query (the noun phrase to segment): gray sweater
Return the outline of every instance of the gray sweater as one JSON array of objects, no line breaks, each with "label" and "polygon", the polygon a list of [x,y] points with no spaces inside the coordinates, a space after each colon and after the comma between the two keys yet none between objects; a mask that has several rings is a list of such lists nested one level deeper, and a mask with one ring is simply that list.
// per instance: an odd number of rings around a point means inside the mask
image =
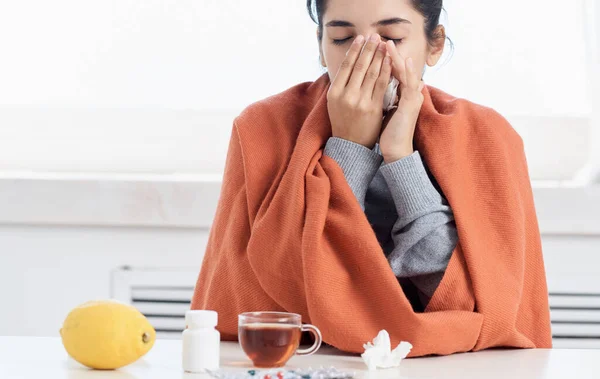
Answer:
[{"label": "gray sweater", "polygon": [[425,307],[435,291],[442,278],[458,239],[453,214],[446,200],[438,189],[434,178],[429,174],[418,151],[407,157],[388,164],[384,163],[378,143],[372,150],[362,145],[337,137],[330,137],[326,144],[324,154],[334,159],[342,169],[346,179],[371,225],[394,273],[404,288],[411,284],[416,288],[421,310]]}]

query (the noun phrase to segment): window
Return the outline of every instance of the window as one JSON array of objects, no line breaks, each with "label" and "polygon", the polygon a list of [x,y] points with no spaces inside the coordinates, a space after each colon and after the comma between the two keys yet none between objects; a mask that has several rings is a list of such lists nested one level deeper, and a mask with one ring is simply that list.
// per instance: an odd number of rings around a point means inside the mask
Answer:
[{"label": "window", "polygon": [[[318,60],[316,27],[307,15],[304,1],[267,0],[260,3],[234,0],[183,0],[178,2],[133,0],[82,2],[74,0],[39,1],[25,0],[0,5],[0,32],[4,57],[0,62],[0,171],[26,170],[92,172],[217,173],[222,171],[232,120],[246,105],[304,81],[311,81],[323,73]],[[454,55],[443,64],[427,71],[426,82],[454,94],[495,108],[510,120],[524,138],[533,179],[570,179],[600,148],[599,117],[592,112],[600,94],[599,79],[591,74],[599,69],[593,18],[598,16],[600,6],[593,0],[507,0],[500,3],[477,0],[446,0],[448,34],[455,43]]]},{"label": "window", "polygon": [[592,69],[589,65],[593,33],[586,28],[593,1],[526,0],[507,0],[499,3],[473,0],[446,0],[448,34],[456,44],[454,54],[445,64],[431,70],[427,79],[430,83],[458,96],[495,108],[508,119],[524,139],[531,173],[533,179],[569,179],[588,162],[592,149],[589,143],[592,130],[592,90],[590,86]]}]

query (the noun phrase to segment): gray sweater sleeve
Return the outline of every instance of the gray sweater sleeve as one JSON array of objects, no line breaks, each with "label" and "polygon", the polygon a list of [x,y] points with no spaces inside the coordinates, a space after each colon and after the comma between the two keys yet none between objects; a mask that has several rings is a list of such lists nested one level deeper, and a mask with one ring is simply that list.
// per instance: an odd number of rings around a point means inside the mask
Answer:
[{"label": "gray sweater sleeve", "polygon": [[425,307],[441,281],[453,251],[458,241],[458,237],[453,214],[446,200],[434,186],[428,175],[418,150],[411,155],[391,163],[382,165],[380,169],[390,189],[399,216],[392,230],[392,237],[394,241],[394,249],[388,257],[391,266],[397,277],[410,279],[419,291],[421,301]]},{"label": "gray sweater sleeve", "polygon": [[398,216],[391,233],[395,248],[388,256],[389,263],[398,278],[408,278],[418,289],[421,302],[425,307],[439,284],[458,240],[456,228],[452,212],[447,202],[436,189],[428,175],[418,152],[390,164],[383,164],[383,159],[376,146],[373,150],[359,144],[337,137],[330,137],[326,144],[324,154],[334,159],[343,170],[345,176],[362,209],[365,210],[365,196],[370,183],[379,169],[385,179],[394,201]]},{"label": "gray sweater sleeve", "polygon": [[359,203],[363,211],[365,210],[365,198],[369,185],[373,179],[384,158],[374,149],[370,149],[360,144],[344,139],[337,137],[330,137],[328,140],[324,149],[324,154],[334,159],[342,169],[345,177],[348,183]]}]

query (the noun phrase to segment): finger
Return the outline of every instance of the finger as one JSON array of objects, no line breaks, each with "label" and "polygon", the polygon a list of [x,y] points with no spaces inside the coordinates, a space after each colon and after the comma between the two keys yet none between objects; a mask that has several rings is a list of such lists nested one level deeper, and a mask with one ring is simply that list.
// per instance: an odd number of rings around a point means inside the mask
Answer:
[{"label": "finger", "polygon": [[387,51],[391,58],[392,64],[392,75],[404,85],[407,85],[406,75],[405,60],[397,50],[392,40],[386,42]]},{"label": "finger", "polygon": [[386,55],[386,50],[385,43],[380,42],[378,46],[374,57],[368,70],[361,88],[361,92],[370,100],[372,99],[375,86],[380,76],[380,73],[382,69],[382,63]]},{"label": "finger", "polygon": [[361,88],[363,82],[367,71],[370,66],[378,46],[380,40],[380,36],[375,33],[370,37],[365,46],[360,56],[356,62],[352,71],[352,74],[348,83],[348,87],[351,89],[358,90]]},{"label": "finger", "polygon": [[419,86],[420,81],[416,72],[413,59],[409,57],[406,61],[407,75],[407,82],[406,84],[409,89],[417,91]]},{"label": "finger", "polygon": [[355,39],[347,53],[347,54],[338,71],[331,85],[332,90],[341,91],[345,88],[352,73],[355,63],[359,56],[364,42],[364,36],[360,35],[355,38]]},{"label": "finger", "polygon": [[422,92],[423,88],[424,88],[425,84],[423,80],[421,80],[419,85],[418,92]]},{"label": "finger", "polygon": [[372,96],[373,101],[377,101],[383,105],[383,100],[388,86],[391,75],[392,68],[391,65],[391,59],[388,55],[384,59],[381,69],[380,74],[375,86],[373,93],[373,98]]}]

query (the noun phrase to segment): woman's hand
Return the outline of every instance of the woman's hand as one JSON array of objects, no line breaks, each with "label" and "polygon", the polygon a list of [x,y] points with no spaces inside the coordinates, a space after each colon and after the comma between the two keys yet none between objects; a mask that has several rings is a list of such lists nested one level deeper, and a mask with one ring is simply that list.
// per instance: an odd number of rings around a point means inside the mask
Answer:
[{"label": "woman's hand", "polygon": [[391,110],[386,116],[383,123],[383,130],[379,139],[380,148],[385,162],[390,163],[406,157],[414,152],[413,144],[413,140],[416,124],[424,98],[422,91],[424,84],[420,78],[419,73],[415,68],[411,57],[405,60],[398,52],[393,42],[389,41],[386,45],[387,50],[392,59],[392,75],[401,82],[398,89],[399,102],[397,108]]},{"label": "woman's hand", "polygon": [[332,135],[363,145],[369,148],[373,148],[380,134],[382,124],[383,112],[382,105],[385,92],[391,76],[391,62],[390,57],[386,57],[386,45],[381,40],[379,35],[375,34],[367,42],[362,52],[364,37],[358,36],[354,41],[328,91],[327,97],[328,103],[328,110],[332,128]]}]

